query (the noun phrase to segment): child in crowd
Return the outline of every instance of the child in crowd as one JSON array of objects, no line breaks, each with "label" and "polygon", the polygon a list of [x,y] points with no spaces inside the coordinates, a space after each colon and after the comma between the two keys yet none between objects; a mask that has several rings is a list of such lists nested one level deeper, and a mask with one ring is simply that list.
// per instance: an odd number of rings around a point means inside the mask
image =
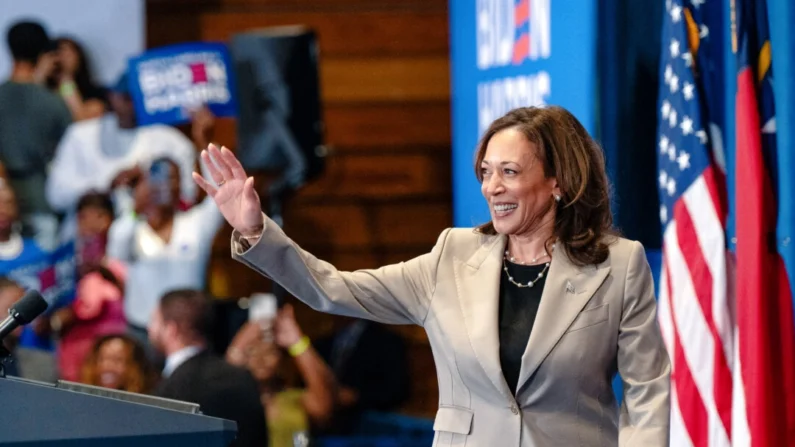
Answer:
[{"label": "child in crowd", "polygon": [[122,263],[104,258],[107,241],[107,235],[114,216],[113,202],[108,194],[92,193],[85,194],[79,201],[77,207],[78,237],[77,244],[77,264],[80,278],[77,284],[75,300],[71,305],[57,312],[52,319],[54,327],[58,327],[61,332],[61,341],[58,351],[58,363],[61,377],[67,380],[76,381],[80,379],[80,368],[98,337],[110,334],[123,333],[126,328],[123,307],[123,294],[126,271]]}]

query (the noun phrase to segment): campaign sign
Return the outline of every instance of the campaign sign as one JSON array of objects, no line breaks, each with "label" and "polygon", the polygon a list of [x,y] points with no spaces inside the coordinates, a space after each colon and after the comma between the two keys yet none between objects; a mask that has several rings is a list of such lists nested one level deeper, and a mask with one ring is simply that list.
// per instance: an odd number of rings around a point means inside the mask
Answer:
[{"label": "campaign sign", "polygon": [[191,111],[205,105],[217,116],[235,116],[237,112],[236,93],[231,58],[226,45],[221,43],[189,43],[157,48],[129,60],[129,72],[130,92],[133,99],[139,124],[144,125],[157,123],[170,124],[182,123],[189,120]]},{"label": "campaign sign", "polygon": [[518,107],[538,105],[560,105],[572,112],[592,134],[595,127],[596,73],[596,0],[450,0],[451,55],[452,77],[454,225],[468,227],[489,221],[489,211],[482,197],[473,169],[474,153],[478,140],[493,120]]}]

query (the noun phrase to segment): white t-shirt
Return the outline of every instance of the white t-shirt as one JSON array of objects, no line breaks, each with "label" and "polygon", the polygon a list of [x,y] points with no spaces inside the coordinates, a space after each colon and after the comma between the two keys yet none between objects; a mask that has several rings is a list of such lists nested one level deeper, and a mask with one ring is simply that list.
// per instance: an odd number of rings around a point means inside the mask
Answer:
[{"label": "white t-shirt", "polygon": [[119,218],[111,226],[107,250],[108,257],[124,262],[128,267],[125,285],[124,307],[127,320],[130,324],[140,327],[146,327],[161,297],[169,291],[185,288],[204,290],[207,266],[214,238],[224,219],[213,200],[209,197],[186,212],[178,212],[175,216],[170,240],[167,244],[155,233],[145,220],[137,219],[129,213]]},{"label": "white t-shirt", "polygon": [[196,195],[196,186],[191,177],[195,166],[197,153],[192,142],[175,128],[163,125],[152,125],[129,129],[119,129],[117,117],[113,114],[107,114],[102,117],[78,122],[71,125],[60,142],[50,169],[46,187],[47,199],[53,209],[71,214],[80,198],[89,191],[108,192],[112,181],[120,171],[139,165],[145,170],[153,160],[163,157],[171,158],[179,165],[182,197],[188,203],[192,203]]}]

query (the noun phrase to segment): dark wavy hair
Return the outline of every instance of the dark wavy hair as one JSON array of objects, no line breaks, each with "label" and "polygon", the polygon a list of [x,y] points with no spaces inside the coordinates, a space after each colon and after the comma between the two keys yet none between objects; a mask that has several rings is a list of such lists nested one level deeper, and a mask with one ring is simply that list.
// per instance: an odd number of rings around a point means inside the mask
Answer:
[{"label": "dark wavy hair", "polygon": [[[609,248],[606,236],[615,234],[610,207],[610,187],[606,173],[604,155],[598,144],[593,140],[579,121],[569,112],[560,106],[528,107],[515,109],[493,122],[484,134],[476,150],[475,171],[478,181],[483,182],[481,167],[489,142],[494,135],[506,129],[517,129],[537,148],[537,156],[543,164],[545,177],[556,177],[562,198],[555,204],[556,216],[554,226],[554,235],[563,246],[574,263],[581,266],[599,264],[607,259]],[[483,234],[494,235],[496,231],[492,222],[479,226],[476,230]]]},{"label": "dark wavy hair", "polygon": [[92,385],[99,385],[98,358],[100,349],[109,342],[117,339],[123,342],[129,354],[127,371],[123,379],[122,390],[142,394],[151,392],[155,387],[157,380],[157,375],[141,344],[131,337],[125,334],[109,334],[96,339],[92,349],[83,364],[81,374],[81,382]]},{"label": "dark wavy hair", "polygon": [[107,104],[107,92],[95,82],[93,75],[92,64],[83,46],[75,39],[66,35],[56,40],[58,44],[70,44],[77,54],[79,62],[77,70],[74,76],[74,81],[78,91],[83,99],[97,99]]}]

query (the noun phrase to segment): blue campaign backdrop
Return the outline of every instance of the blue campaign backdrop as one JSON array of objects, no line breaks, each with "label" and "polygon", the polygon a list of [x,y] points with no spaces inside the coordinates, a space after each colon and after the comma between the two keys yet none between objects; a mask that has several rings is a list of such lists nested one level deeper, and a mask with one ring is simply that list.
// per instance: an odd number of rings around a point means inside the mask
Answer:
[{"label": "blue campaign backdrop", "polygon": [[189,120],[191,111],[202,106],[207,106],[216,117],[235,117],[238,111],[236,85],[231,57],[226,45],[222,43],[202,42],[172,45],[151,50],[129,60],[128,67],[130,93],[133,99],[139,126],[157,123],[166,124],[179,124]]},{"label": "blue campaign backdrop", "polygon": [[[630,0],[611,0],[601,3],[591,0],[571,0],[564,3],[545,0],[458,0],[450,2],[452,96],[454,226],[471,227],[488,221],[489,214],[474,174],[474,153],[478,140],[490,122],[515,107],[545,104],[560,105],[573,112],[591,134],[604,142],[610,176],[622,192],[637,190],[634,199],[625,201],[622,211],[627,215],[626,220],[617,215],[619,225],[637,218],[638,207],[651,196],[655,198],[650,219],[656,219],[656,177],[637,170],[631,160],[645,143],[655,148],[656,77],[637,76],[637,72],[656,74],[659,54],[659,19],[661,12],[656,9],[644,12],[640,4],[631,12],[644,14],[644,20],[626,21],[624,12],[634,5]],[[647,249],[647,257],[657,285],[661,258],[656,227],[645,230],[651,237],[632,227],[627,236],[643,240]],[[638,91],[646,91],[650,102],[650,131],[637,130]],[[613,386],[620,402],[623,390],[620,377],[616,375]],[[638,185],[638,177],[650,177],[646,195]],[[631,52],[633,65],[627,68],[622,61]],[[632,74],[641,81],[626,82]],[[647,227],[642,221],[634,227]],[[640,45],[644,38],[651,41]]]},{"label": "blue campaign backdrop", "polygon": [[473,168],[474,152],[478,140],[490,122],[515,107],[548,104],[560,105],[571,111],[593,135],[596,123],[595,99],[596,91],[596,2],[592,0],[570,0],[564,3],[545,0],[456,0],[449,3],[451,34],[454,222],[456,226],[474,226],[488,221],[488,210],[480,194],[480,186],[475,177]]}]

